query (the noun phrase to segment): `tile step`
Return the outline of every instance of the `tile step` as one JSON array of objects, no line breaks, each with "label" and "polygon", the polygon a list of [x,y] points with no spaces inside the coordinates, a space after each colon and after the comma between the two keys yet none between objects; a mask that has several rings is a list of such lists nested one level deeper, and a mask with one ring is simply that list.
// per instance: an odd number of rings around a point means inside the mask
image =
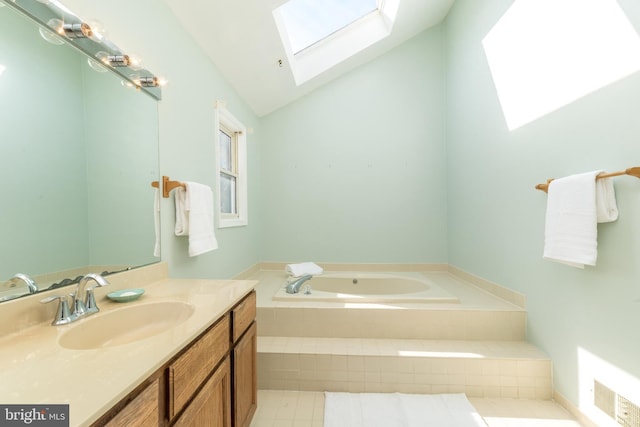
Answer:
[{"label": "tile step", "polygon": [[427,340],[295,337],[270,337],[258,336],[258,385],[260,389],[318,391],[431,393],[465,393],[470,397],[487,397],[541,399],[550,399],[552,392],[552,372],[551,361],[545,353],[529,343],[522,341],[485,341]]},{"label": "tile step", "polygon": [[259,336],[328,337],[358,338],[413,339],[438,340],[502,340],[521,341],[525,339],[526,327],[526,310],[489,310],[417,309],[361,308],[329,308],[309,307],[301,308],[279,307],[257,307],[258,331]]}]

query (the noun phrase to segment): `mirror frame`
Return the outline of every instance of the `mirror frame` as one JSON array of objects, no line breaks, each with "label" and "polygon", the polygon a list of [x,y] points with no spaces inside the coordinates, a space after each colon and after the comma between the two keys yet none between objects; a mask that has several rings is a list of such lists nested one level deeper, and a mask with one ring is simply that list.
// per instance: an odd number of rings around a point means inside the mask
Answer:
[{"label": "mirror frame", "polygon": [[110,55],[120,56],[126,54],[112,42],[99,34],[92,38],[85,37],[73,38],[59,34],[47,24],[51,19],[57,19],[67,24],[84,24],[82,20],[57,0],[5,0],[4,4],[15,9],[62,41],[80,51],[108,70],[116,74],[131,84],[135,88],[144,92],[157,100],[161,100],[161,88],[157,86],[143,86],[133,76],[139,78],[156,78],[153,73],[145,69],[134,69],[129,66],[121,67],[114,67],[105,63],[95,56],[100,52],[105,52]]}]

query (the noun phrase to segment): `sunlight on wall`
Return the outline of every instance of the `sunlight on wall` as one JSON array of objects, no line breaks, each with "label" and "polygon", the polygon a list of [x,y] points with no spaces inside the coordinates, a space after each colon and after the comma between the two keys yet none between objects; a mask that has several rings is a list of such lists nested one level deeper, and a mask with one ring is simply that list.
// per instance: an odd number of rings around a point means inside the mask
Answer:
[{"label": "sunlight on wall", "polygon": [[579,409],[601,427],[614,426],[620,427],[618,423],[614,421],[602,411],[594,405],[594,379],[616,393],[624,397],[637,405],[640,405],[640,379],[637,378],[601,358],[582,348],[578,348],[579,402]]},{"label": "sunlight on wall", "polygon": [[640,39],[624,13],[615,0],[516,0],[483,40],[483,45],[506,121],[509,129],[513,130],[578,99],[598,89],[633,73],[640,69]]}]

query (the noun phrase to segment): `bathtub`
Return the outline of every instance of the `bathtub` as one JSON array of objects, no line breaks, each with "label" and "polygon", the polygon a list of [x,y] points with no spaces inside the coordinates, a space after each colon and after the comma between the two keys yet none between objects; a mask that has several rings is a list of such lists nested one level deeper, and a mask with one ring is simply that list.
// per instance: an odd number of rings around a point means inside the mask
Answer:
[{"label": "bathtub", "polygon": [[275,294],[273,298],[274,301],[286,301],[368,303],[459,303],[459,299],[423,276],[419,273],[385,273],[351,272],[335,272],[315,276],[303,284],[298,294],[287,294],[286,289],[286,280]]}]

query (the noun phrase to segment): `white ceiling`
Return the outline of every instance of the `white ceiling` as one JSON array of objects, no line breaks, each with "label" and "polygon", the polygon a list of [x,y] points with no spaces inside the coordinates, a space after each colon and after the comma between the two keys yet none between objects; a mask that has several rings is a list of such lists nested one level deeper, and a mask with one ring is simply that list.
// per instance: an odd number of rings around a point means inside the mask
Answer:
[{"label": "white ceiling", "polygon": [[[288,65],[285,52],[271,11],[287,0],[164,0],[176,17],[232,85],[258,116],[266,115],[353,69],[386,52],[421,32],[441,22],[448,12],[454,0],[401,0],[396,19],[391,35],[338,65],[297,87]],[[280,59],[284,62],[282,68],[277,64]]]}]

